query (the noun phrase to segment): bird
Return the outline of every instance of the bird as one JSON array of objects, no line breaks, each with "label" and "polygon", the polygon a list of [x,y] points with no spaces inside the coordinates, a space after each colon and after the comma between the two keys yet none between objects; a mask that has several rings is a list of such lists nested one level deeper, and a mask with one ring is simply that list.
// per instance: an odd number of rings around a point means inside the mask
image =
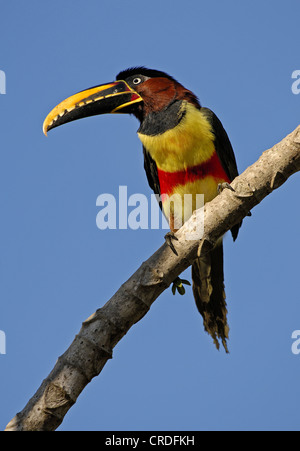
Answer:
[{"label": "bird", "polygon": [[[209,202],[218,195],[218,187],[229,185],[238,174],[237,164],[230,140],[221,122],[213,111],[201,105],[197,96],[171,76],[162,71],[139,66],[121,71],[114,81],[89,88],[67,98],[50,111],[43,124],[43,130],[46,136],[48,131],[61,125],[81,118],[109,113],[132,114],[139,120],[139,127],[137,133],[142,145],[146,175],[150,187],[158,197],[162,210],[169,222],[170,231],[166,238],[168,243],[176,253],[172,238],[176,239],[177,223],[182,211],[176,203],[170,206],[170,196],[177,195],[181,201],[186,193],[191,195],[190,216],[195,208],[195,199],[197,194],[204,194],[204,203]],[[227,318],[227,308],[224,281],[223,256],[223,243],[222,237],[210,251],[196,258],[192,265],[192,289],[198,311],[202,316],[205,330],[211,337],[218,350],[221,343],[228,354],[229,328]],[[230,229],[235,242],[242,223],[240,221]],[[190,218],[185,216],[184,221]]]}]

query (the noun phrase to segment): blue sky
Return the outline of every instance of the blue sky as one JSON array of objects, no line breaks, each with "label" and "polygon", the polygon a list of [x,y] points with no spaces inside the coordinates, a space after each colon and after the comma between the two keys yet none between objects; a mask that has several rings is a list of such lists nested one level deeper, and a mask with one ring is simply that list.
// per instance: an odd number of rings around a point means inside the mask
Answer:
[{"label": "blue sky", "polygon": [[[101,83],[112,81],[120,70],[136,65],[143,65],[168,72],[197,94],[203,106],[211,108],[220,118],[230,137],[241,172],[258,158],[263,151],[282,139],[299,124],[300,95],[292,94],[292,72],[299,69],[299,4],[298,0],[239,2],[235,1],[171,0],[145,2],[117,0],[113,2],[67,0],[48,3],[29,0],[2,2],[0,18],[0,69],[6,73],[6,95],[0,95],[1,189],[0,328],[6,335],[6,355],[0,355],[0,429],[4,428],[11,418],[21,410],[79,331],[82,321],[105,303],[119,287],[163,242],[163,230],[99,230],[96,226],[96,198],[103,193],[117,194],[120,185],[127,185],[129,195],[136,193],[151,194],[143,168],[142,148],[136,133],[138,126],[136,118],[119,115],[95,117],[71,123],[50,132],[47,139],[42,133],[43,119],[56,104],[73,93]],[[299,175],[295,175],[286,184],[263,201],[244,222],[238,239],[234,244],[229,235],[225,237],[225,278],[230,324],[230,355],[216,351],[210,337],[205,333],[190,290],[184,297],[173,297],[170,288],[156,301],[147,315],[134,326],[114,350],[114,357],[83,392],[59,429],[70,430],[299,430],[300,356],[292,353],[292,332],[300,329],[299,260]]]}]

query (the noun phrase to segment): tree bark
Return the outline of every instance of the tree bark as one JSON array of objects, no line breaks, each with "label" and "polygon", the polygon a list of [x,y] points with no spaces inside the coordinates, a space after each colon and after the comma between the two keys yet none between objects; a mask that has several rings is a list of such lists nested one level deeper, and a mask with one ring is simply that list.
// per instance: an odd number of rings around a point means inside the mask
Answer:
[{"label": "tree bark", "polygon": [[293,174],[300,170],[300,125],[294,131],[279,143],[263,153],[259,160],[247,169],[230,184],[235,191],[227,189],[204,207],[204,237],[199,241],[185,240],[186,234],[193,232],[202,212],[198,209],[176,234],[178,239],[175,243],[178,256],[165,244],[159,249],[125,282],[111,299],[84,322],[78,334],[68,349],[58,360],[54,368],[22,411],[15,416],[6,427],[6,431],[42,431],[55,430],[61,423],[66,414],[87,384],[100,373],[108,359],[112,358],[112,350],[130,328],[146,314],[155,300],[185,269],[191,265],[197,254],[210,250],[221,236],[225,234],[231,227],[243,219],[253,207],[260,203],[265,197],[280,186]]}]

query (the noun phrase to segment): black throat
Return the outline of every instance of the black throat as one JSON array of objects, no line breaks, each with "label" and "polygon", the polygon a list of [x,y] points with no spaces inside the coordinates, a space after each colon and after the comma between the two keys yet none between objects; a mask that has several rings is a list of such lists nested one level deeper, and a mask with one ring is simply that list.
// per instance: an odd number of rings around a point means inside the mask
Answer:
[{"label": "black throat", "polygon": [[186,112],[184,108],[181,108],[183,100],[175,100],[162,110],[157,112],[151,112],[144,117],[141,121],[141,124],[137,132],[146,135],[153,136],[161,134],[173,128],[178,125],[185,115]]}]

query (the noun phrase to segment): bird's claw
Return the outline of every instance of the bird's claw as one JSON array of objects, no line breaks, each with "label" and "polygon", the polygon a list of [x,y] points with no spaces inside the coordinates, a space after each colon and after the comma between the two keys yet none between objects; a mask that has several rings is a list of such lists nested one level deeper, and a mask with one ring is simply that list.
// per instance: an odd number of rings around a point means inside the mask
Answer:
[{"label": "bird's claw", "polygon": [[178,241],[178,239],[173,232],[169,232],[165,235],[164,239],[165,237],[166,242],[170,247],[174,253],[174,254],[178,256],[178,254],[176,250],[172,241],[173,240]]},{"label": "bird's claw", "polygon": [[184,279],[181,279],[178,277],[173,281],[172,290],[173,295],[175,295],[177,290],[180,295],[184,295],[185,293],[185,289],[183,285],[183,284],[191,286],[189,285],[191,285],[189,281]]},{"label": "bird's claw", "polygon": [[[224,189],[229,189],[234,192],[235,192],[234,188],[227,182],[223,182],[225,183],[219,183],[217,187],[217,191],[219,195]],[[251,212],[249,212],[248,211],[247,216],[252,216]]]},{"label": "bird's claw", "polygon": [[223,182],[225,183],[219,183],[217,187],[218,194],[219,194],[225,189],[230,189],[231,191],[235,191],[231,185],[227,182]]}]

